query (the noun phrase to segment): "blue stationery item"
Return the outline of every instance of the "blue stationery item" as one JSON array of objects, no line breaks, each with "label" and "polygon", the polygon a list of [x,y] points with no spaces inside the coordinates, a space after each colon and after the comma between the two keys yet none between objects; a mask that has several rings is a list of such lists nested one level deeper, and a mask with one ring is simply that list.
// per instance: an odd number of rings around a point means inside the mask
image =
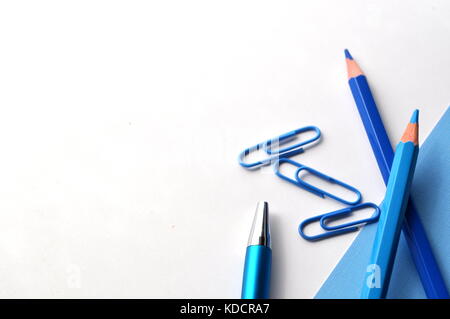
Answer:
[{"label": "blue stationery item", "polygon": [[[349,83],[357,108],[364,126],[374,154],[385,183],[387,183],[389,176],[394,153],[385,129],[367,81],[366,77],[347,49],[345,52],[347,66]],[[449,298],[449,294],[446,287],[432,250],[428,239],[418,213],[410,199],[406,212],[403,228],[412,256],[428,298]]]},{"label": "blue stationery item", "polygon": [[269,208],[267,202],[258,202],[250,234],[246,251],[242,288],[241,295],[242,299],[266,299],[270,297],[270,287],[271,271],[272,255],[269,220]]},{"label": "blue stationery item", "polygon": [[[272,164],[275,174],[281,178],[303,189],[323,198],[328,197],[338,201],[347,205],[355,205],[361,202],[362,196],[359,190],[345,183],[335,179],[312,168],[289,159],[288,157],[302,153],[307,145],[319,140],[321,136],[320,130],[314,126],[308,126],[294,130],[248,148],[240,153],[238,159],[241,166],[247,169],[256,169],[267,165]],[[308,240],[317,240],[331,237],[340,234],[356,231],[359,228],[355,226],[374,222],[378,219],[379,211],[375,204],[368,203],[358,206],[325,214],[311,218],[303,222],[299,228],[299,232],[302,237]],[[299,174],[306,171],[309,174],[333,184],[338,185],[352,192],[356,195],[356,199],[352,201],[339,197],[315,186],[303,180]],[[336,219],[348,215],[355,210],[370,206],[375,206],[377,210],[375,216],[355,222],[346,224],[339,226],[327,226],[324,220],[331,219]],[[315,236],[308,236],[303,233],[303,227],[312,222],[320,220],[322,227],[328,232]],[[311,138],[293,145],[281,148],[281,146],[298,137],[298,135],[308,131],[314,131],[316,134]],[[245,162],[246,155],[258,150],[264,150],[268,156],[264,159],[249,163]],[[279,168],[284,163],[288,163],[296,167],[295,179],[282,174]],[[325,227],[334,228],[329,230]]]},{"label": "blue stationery item", "polygon": [[[283,179],[318,196],[323,197],[321,198],[328,197],[334,199],[347,205],[354,205],[360,202],[362,197],[359,190],[345,183],[335,179],[316,170],[294,161],[286,158],[282,158],[277,162],[273,165],[274,169],[276,175]],[[299,177],[300,171],[306,171],[312,175],[329,182],[335,184],[339,185],[343,187],[356,194],[356,199],[352,201],[349,201],[332,194],[316,187],[306,182]],[[279,167],[284,163],[288,163],[297,167],[297,170],[295,175],[295,179],[289,177],[281,173]]]},{"label": "blue stationery item", "polygon": [[[277,137],[248,148],[240,153],[238,159],[240,165],[245,168],[250,169],[255,169],[269,164],[279,159],[295,155],[304,152],[304,147],[307,145],[316,141],[321,137],[321,133],[318,127],[314,126],[308,126],[288,132]],[[278,147],[298,137],[298,135],[307,131],[312,131],[316,133],[314,136],[304,141],[288,147],[280,148]],[[264,150],[269,156],[265,159],[256,161],[252,163],[247,163],[244,161],[246,156],[253,152],[261,149]],[[275,146],[279,149],[274,150]]]},{"label": "blue stationery item", "polygon": [[385,196],[374,242],[365,280],[361,284],[362,286],[361,299],[385,299],[388,289],[402,225],[409,196],[410,188],[415,169],[418,152],[418,109],[413,114],[401,140],[397,145]]},{"label": "blue stationery item", "polygon": [[389,177],[390,171],[390,167],[393,161],[394,153],[372,94],[365,75],[364,75],[359,67],[353,59],[348,50],[346,48],[345,53],[349,78],[348,82],[362,121],[366,130],[369,141],[374,151],[374,154],[383,177],[386,183]]},{"label": "blue stationery item", "polygon": [[[359,226],[365,225],[376,222],[378,219],[380,214],[380,210],[378,206],[372,203],[367,202],[328,213],[312,217],[305,220],[300,224],[298,229],[299,233],[305,240],[312,241],[316,241],[347,233],[359,230]],[[369,207],[374,208],[375,212],[371,217],[351,222],[332,226],[326,225],[327,221],[340,219],[349,215],[355,211]],[[304,233],[304,228],[308,225],[319,220],[321,227],[328,231],[321,234],[309,236]]]},{"label": "blue stationery item", "polygon": [[[420,149],[411,190],[411,194],[418,211],[430,243],[433,248],[436,262],[440,267],[444,284],[450,286],[450,227],[450,194],[448,190],[450,183],[450,151],[449,142],[450,122],[450,108],[448,108],[444,115],[423,144]],[[370,257],[370,248],[373,243],[377,226],[374,224],[365,226],[317,293],[315,298],[359,298],[361,294],[362,283],[366,274],[366,270]],[[426,295],[403,233],[402,233],[397,251],[388,292],[386,298],[426,298]]]}]

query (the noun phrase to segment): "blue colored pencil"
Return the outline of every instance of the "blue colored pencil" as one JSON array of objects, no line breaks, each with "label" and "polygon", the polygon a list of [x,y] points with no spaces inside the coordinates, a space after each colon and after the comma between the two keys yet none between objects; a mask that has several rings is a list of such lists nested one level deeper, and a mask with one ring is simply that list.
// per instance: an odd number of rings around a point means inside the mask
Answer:
[{"label": "blue colored pencil", "polygon": [[[348,50],[345,50],[349,82],[350,87],[357,107],[379,167],[386,185],[390,175],[392,162],[394,157],[394,153],[368,84],[365,76],[360,68],[353,59]],[[444,280],[432,251],[431,247],[420,219],[411,199],[409,199],[403,226],[403,232],[407,241],[409,248],[427,297],[431,299],[439,299],[450,298]]]},{"label": "blue colored pencil", "polygon": [[418,152],[418,109],[413,114],[409,124],[401,140],[397,146],[387,187],[385,198],[382,205],[380,218],[378,222],[377,230],[371,256],[370,263],[367,269],[368,274],[364,283],[361,295],[361,299],[378,299],[386,297],[399,239],[405,211],[409,195],[409,191],[413,176]]}]

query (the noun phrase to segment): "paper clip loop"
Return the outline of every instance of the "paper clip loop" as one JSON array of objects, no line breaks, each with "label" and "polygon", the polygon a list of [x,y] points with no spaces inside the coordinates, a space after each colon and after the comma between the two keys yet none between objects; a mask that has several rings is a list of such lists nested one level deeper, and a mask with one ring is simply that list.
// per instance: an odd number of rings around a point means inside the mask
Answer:
[{"label": "paper clip loop", "polygon": [[[376,205],[372,203],[368,202],[324,214],[312,217],[305,220],[300,224],[298,229],[299,233],[305,240],[312,241],[316,241],[339,235],[359,230],[360,225],[364,224],[365,225],[376,222],[379,218],[380,214],[380,208]],[[374,213],[371,217],[355,221],[334,226],[330,226],[326,225],[327,220],[336,220],[347,216],[353,212],[362,209],[367,208],[371,207],[375,209]],[[309,236],[304,233],[304,228],[308,225],[319,220],[320,224],[323,229],[327,230],[327,232],[317,235]]]},{"label": "paper clip loop", "polygon": [[[336,200],[347,205],[353,205],[358,204],[361,200],[362,196],[359,190],[345,183],[335,179],[316,170],[299,163],[292,160],[283,158],[278,161],[274,166],[274,170],[276,175],[285,180],[314,194],[323,198],[326,196]],[[316,187],[306,182],[299,177],[300,171],[307,171],[311,174],[317,177],[332,183],[339,185],[349,190],[354,193],[358,197],[353,201],[349,201],[332,194]],[[288,163],[297,167],[298,168],[295,175],[295,180],[285,175],[280,172],[279,167],[283,163]]]},{"label": "paper clip loop", "polygon": [[[255,169],[269,164],[281,158],[285,158],[291,156],[304,152],[304,146],[317,140],[321,137],[321,133],[318,127],[314,126],[308,126],[288,132],[277,137],[248,148],[240,153],[238,159],[241,166],[248,169]],[[312,138],[294,145],[274,150],[274,148],[284,144],[296,138],[298,135],[308,131],[314,131],[316,134]],[[245,163],[244,160],[247,155],[254,151],[260,150],[261,148],[269,155],[267,158],[251,163]]]}]

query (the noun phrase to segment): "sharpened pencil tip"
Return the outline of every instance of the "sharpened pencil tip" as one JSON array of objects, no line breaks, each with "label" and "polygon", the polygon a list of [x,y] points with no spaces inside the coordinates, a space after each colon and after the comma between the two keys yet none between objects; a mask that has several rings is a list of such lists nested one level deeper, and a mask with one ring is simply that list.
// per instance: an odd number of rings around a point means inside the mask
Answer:
[{"label": "sharpened pencil tip", "polygon": [[418,123],[419,110],[417,108],[413,113],[411,119],[410,118],[410,123]]},{"label": "sharpened pencil tip", "polygon": [[413,113],[413,114],[401,139],[401,142],[405,143],[409,142],[413,142],[416,145],[418,145],[418,117],[419,111],[416,109]]},{"label": "sharpened pencil tip", "polygon": [[349,49],[345,49],[344,53],[345,51],[345,57],[348,59],[353,60],[353,58],[349,51],[347,50]]},{"label": "sharpened pencil tip", "polygon": [[364,75],[362,71],[348,50],[349,49],[345,49],[345,55],[346,59],[345,60],[347,65],[348,79],[354,78],[360,75]]}]

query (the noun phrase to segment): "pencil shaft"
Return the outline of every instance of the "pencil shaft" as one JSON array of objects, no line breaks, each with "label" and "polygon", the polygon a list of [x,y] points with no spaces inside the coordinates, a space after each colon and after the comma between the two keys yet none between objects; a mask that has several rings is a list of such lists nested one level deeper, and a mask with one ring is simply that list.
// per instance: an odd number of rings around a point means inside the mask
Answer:
[{"label": "pencil shaft", "polygon": [[407,143],[399,143],[393,162],[393,170],[388,182],[386,194],[382,207],[382,212],[379,220],[370,262],[370,270],[363,287],[361,298],[377,299],[386,297],[399,240],[400,232],[403,220],[416,161],[418,149],[411,141]]},{"label": "pencil shaft", "polygon": [[[422,223],[411,199],[410,198],[407,206],[403,228],[404,234],[414,262],[427,297],[431,299],[438,298],[449,298],[449,294],[445,285],[445,283],[433,253]],[[394,153],[368,84],[365,75],[360,75],[349,79],[349,83],[360,115],[383,178],[386,184],[389,179]]]},{"label": "pencil shaft", "polygon": [[390,174],[391,167],[394,156],[394,152],[388,137],[380,115],[377,108],[372,94],[365,76],[360,74],[358,77],[349,80],[349,84],[368,137],[384,181],[387,184]]}]

